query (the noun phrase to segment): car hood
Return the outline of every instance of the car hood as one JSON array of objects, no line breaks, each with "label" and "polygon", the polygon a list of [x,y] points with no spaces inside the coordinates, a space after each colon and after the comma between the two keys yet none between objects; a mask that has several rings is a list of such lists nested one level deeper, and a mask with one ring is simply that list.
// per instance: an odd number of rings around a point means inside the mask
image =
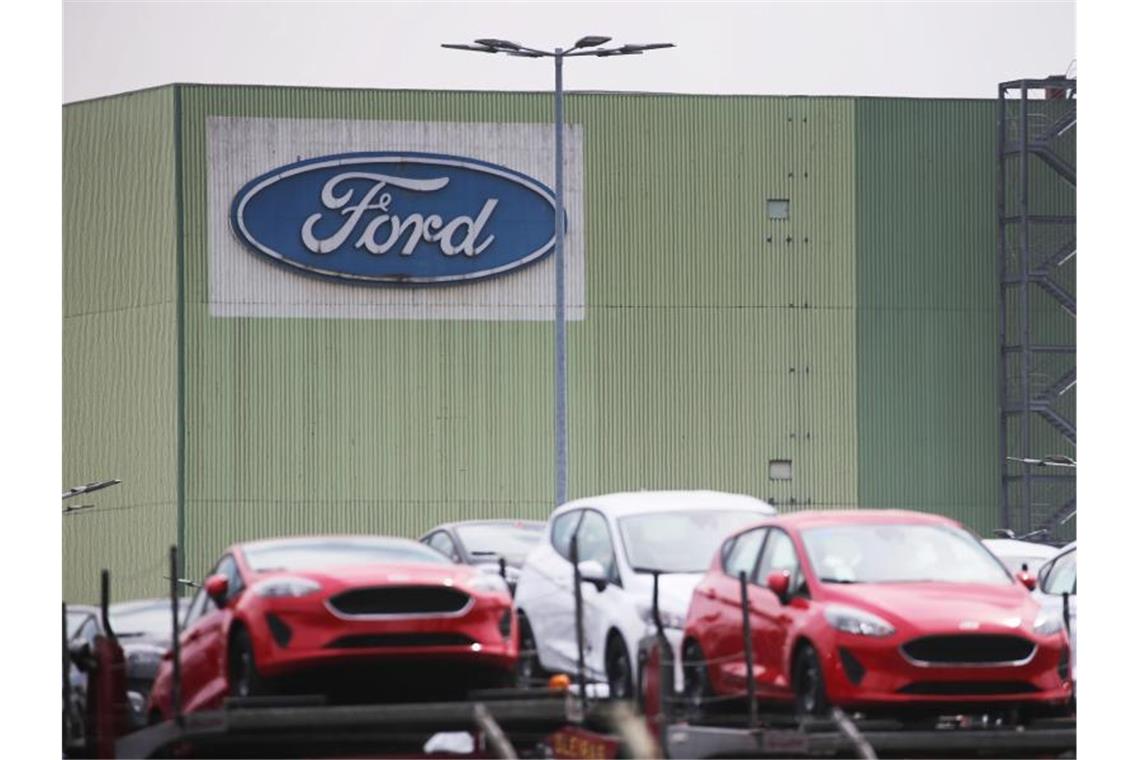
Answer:
[{"label": "car hood", "polygon": [[821,595],[823,603],[843,604],[871,612],[885,619],[900,630],[919,629],[997,632],[1018,629],[1030,630],[1040,607],[1023,586],[1011,584],[999,586],[983,584],[947,583],[899,583],[895,584],[825,584],[826,591]]},{"label": "car hood", "polygon": [[[693,592],[704,575],[700,573],[669,573],[660,575],[658,603],[661,609],[682,616],[687,614]],[[634,595],[648,606],[652,604],[653,592],[653,576],[645,573],[637,573],[626,591]]]},{"label": "car hood", "polygon": [[404,564],[379,564],[344,566],[293,571],[285,570],[262,573],[258,575],[258,580],[275,577],[299,577],[310,578],[327,587],[338,586],[354,587],[359,586],[369,586],[437,584],[464,584],[480,570],[468,566],[451,564],[408,563]]}]

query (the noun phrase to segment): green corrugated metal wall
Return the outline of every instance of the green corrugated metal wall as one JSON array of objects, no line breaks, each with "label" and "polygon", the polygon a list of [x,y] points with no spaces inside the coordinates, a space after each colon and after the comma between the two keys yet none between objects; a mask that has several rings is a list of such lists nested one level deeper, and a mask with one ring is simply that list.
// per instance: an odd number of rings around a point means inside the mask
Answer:
[{"label": "green corrugated metal wall", "polygon": [[993,102],[860,99],[856,104],[858,247],[859,502],[863,506],[910,508],[949,514],[982,531],[999,526],[1000,489],[997,404],[998,360],[996,225],[996,109]]},{"label": "green corrugated metal wall", "polygon": [[114,594],[120,599],[162,592],[166,570],[161,548],[175,541],[176,416],[175,167],[172,87],[68,106],[63,113],[63,440],[62,487],[118,477],[123,484],[68,501],[94,504],[98,507],[63,518],[64,598],[69,601],[91,601],[97,598],[100,568],[111,569]]},{"label": "green corrugated metal wall", "polygon": [[[845,99],[665,97],[582,95],[568,98],[567,119],[585,129],[586,319],[569,325],[570,489],[572,496],[630,488],[708,486],[818,504],[855,502],[853,103]],[[214,319],[207,316],[205,118],[209,115],[543,122],[550,119],[550,98],[545,95],[191,87],[183,95],[187,248],[187,548],[191,571],[200,571],[231,541],[280,532],[372,530],[413,535],[444,519],[497,515],[545,516],[551,507],[552,328],[548,323],[261,319]],[[770,458],[794,458],[798,474],[791,484],[767,481]],[[767,197],[792,199],[792,219],[775,223],[764,216]]]},{"label": "green corrugated metal wall", "polygon": [[[569,325],[570,495],[649,487],[708,487],[753,493],[787,507],[852,505],[913,507],[941,511],[988,529],[997,509],[993,102],[580,94],[568,97],[567,118],[584,132],[586,317]],[[443,121],[547,122],[549,95],[180,86],[67,108],[67,142],[101,146],[87,158],[65,149],[67,245],[65,431],[65,482],[114,475],[140,485],[105,493],[128,500],[147,482],[146,500],[99,502],[125,509],[68,520],[68,594],[92,595],[85,574],[109,552],[135,581],[116,589],[133,595],[162,592],[162,548],[173,538],[177,477],[176,266],[172,102],[180,98],[182,227],[185,252],[185,512],[188,573],[200,575],[225,544],[258,536],[305,531],[380,531],[413,535],[444,519],[493,515],[546,516],[552,492],[552,328],[550,323],[210,317],[208,312],[206,118],[213,115]],[[152,304],[110,306],[141,321],[81,334],[75,314],[95,309],[92,277],[78,277],[83,237],[112,238],[111,218],[81,209],[86,183],[119,188],[99,202],[115,206],[131,242],[118,265]],[[124,390],[99,414],[119,421],[138,395],[149,414],[146,429],[83,421],[87,401]],[[789,482],[767,480],[768,459],[793,459],[795,478]],[[105,540],[77,543],[82,520],[108,527]],[[790,219],[768,220],[768,198],[790,199]],[[99,374],[78,374],[91,361],[101,362]]]}]

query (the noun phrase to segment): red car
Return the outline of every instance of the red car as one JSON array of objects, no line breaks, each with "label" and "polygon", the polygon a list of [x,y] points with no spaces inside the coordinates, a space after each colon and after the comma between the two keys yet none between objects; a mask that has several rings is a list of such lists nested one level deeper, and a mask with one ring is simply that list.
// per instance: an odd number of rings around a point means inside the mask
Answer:
[{"label": "red car", "polygon": [[1071,698],[1069,642],[1060,618],[1039,606],[1025,586],[1033,582],[1012,576],[975,536],[950,519],[906,511],[861,510],[799,513],[772,518],[727,538],[692,597],[682,644],[687,697],[695,707],[713,696],[744,696],[747,688],[739,572],[746,573],[756,695],[761,698],[793,706],[800,715],[825,714],[831,705],[869,713],[885,707],[896,713],[985,706],[987,711],[1017,708],[1054,712]]},{"label": "red car", "polygon": [[[511,685],[518,652],[518,634],[510,593],[503,579],[496,574],[454,564],[434,550],[411,540],[374,536],[323,536],[277,539],[234,545],[224,554],[188,608],[181,635],[181,698],[184,711],[218,708],[226,696],[252,696],[280,691],[299,691],[362,696],[435,697],[477,686]],[[172,660],[168,651],[157,675],[147,708],[152,721],[171,717]]]}]

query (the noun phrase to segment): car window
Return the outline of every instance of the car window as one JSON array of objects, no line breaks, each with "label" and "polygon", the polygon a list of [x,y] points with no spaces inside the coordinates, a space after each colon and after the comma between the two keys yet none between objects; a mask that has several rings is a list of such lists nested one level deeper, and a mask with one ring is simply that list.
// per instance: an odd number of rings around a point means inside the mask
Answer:
[{"label": "car window", "polygon": [[186,613],[182,622],[183,631],[195,622],[200,617],[204,614],[207,599],[204,588],[199,587]]},{"label": "car window", "polygon": [[79,629],[73,640],[77,642],[86,643],[93,647],[95,642],[95,639],[99,632],[99,627],[94,615],[88,617]]},{"label": "car window", "polygon": [[92,617],[92,613],[68,609],[67,614],[67,634],[69,640],[76,639],[82,626]]},{"label": "car window", "polygon": [[563,557],[569,559],[570,553],[570,540],[582,514],[582,510],[574,510],[563,514],[553,521],[551,533],[551,539],[554,549]]},{"label": "car window", "polygon": [[1070,594],[1076,594],[1076,551],[1074,550],[1057,558],[1048,572],[1042,590],[1046,594],[1060,595],[1066,592]]},{"label": "car window", "polygon": [[794,544],[788,534],[781,530],[774,529],[769,531],[756,577],[758,583],[765,584],[770,573],[781,571],[788,571],[791,579],[789,586],[791,593],[798,593],[801,589],[803,581]]},{"label": "car window", "polygon": [[212,575],[224,575],[227,579],[227,592],[225,600],[227,603],[238,595],[244,588],[239,569],[235,560],[232,555],[226,554],[219,562]]},{"label": "car window", "polygon": [[428,539],[427,544],[452,560],[456,562],[460,561],[460,557],[454,543],[445,531],[437,531]]},{"label": "car window", "polygon": [[750,578],[754,569],[767,529],[761,528],[744,533],[737,537],[724,561],[725,573],[735,578],[743,571]]},{"label": "car window", "polygon": [[617,571],[613,545],[608,525],[605,519],[600,513],[590,510],[585,510],[577,531],[579,562],[590,560],[600,562],[608,578],[612,581],[617,581]]}]

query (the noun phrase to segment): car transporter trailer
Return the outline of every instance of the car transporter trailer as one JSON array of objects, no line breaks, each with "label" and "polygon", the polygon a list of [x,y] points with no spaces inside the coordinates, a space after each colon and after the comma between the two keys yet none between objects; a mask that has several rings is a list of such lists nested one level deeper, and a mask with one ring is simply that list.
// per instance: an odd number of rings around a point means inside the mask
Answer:
[{"label": "car transporter trailer", "polygon": [[[747,713],[696,718],[669,686],[673,683],[673,661],[656,610],[657,571],[646,570],[654,575],[654,615],[658,632],[643,639],[638,657],[644,677],[639,685],[640,714],[635,716],[632,705],[591,696],[589,688],[500,689],[471,692],[466,700],[407,704],[328,704],[323,696],[301,695],[227,699],[221,709],[183,714],[179,697],[180,659],[176,549],[171,548],[172,653],[175,678],[173,718],[130,733],[108,737],[105,732],[125,724],[117,718],[126,708],[126,693],[108,699],[109,689],[89,688],[97,703],[88,712],[98,716],[86,753],[98,757],[141,758],[164,757],[432,757],[426,744],[437,734],[462,731],[470,736],[466,749],[438,747],[442,757],[682,757],[686,758],[769,757],[1074,757],[1076,748],[1076,717],[1004,724],[999,720],[958,718],[920,729],[899,721],[853,719],[836,709],[829,718],[798,720],[787,713],[759,714],[754,693],[749,694]],[[115,660],[97,661],[89,674],[98,682],[114,677]],[[109,603],[109,577],[104,570],[102,606]],[[746,665],[751,671],[751,658],[746,650]]]}]

